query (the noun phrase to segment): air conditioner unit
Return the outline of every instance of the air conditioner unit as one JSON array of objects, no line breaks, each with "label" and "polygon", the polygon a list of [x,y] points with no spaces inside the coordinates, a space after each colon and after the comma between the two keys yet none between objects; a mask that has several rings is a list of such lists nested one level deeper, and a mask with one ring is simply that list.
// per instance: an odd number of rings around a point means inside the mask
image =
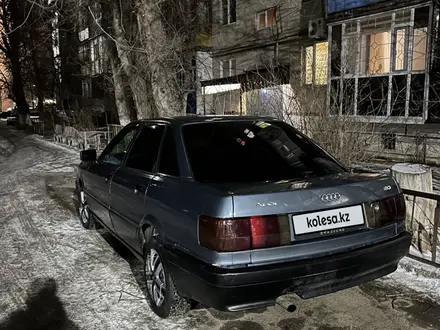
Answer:
[{"label": "air conditioner unit", "polygon": [[320,39],[325,37],[326,35],[326,28],[325,19],[323,18],[319,18],[317,19],[311,20],[309,21],[308,32],[309,38]]}]

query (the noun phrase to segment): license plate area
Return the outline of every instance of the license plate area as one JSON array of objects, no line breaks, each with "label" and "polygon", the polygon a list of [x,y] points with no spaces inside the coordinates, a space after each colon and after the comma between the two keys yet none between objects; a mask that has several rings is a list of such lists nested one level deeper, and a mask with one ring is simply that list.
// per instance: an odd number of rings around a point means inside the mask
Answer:
[{"label": "license plate area", "polygon": [[336,234],[351,231],[359,227],[365,225],[365,219],[363,209],[361,205],[354,206],[308,213],[299,215],[293,215],[291,219],[293,231],[295,236],[307,236],[311,235],[316,236],[316,235],[323,236]]}]

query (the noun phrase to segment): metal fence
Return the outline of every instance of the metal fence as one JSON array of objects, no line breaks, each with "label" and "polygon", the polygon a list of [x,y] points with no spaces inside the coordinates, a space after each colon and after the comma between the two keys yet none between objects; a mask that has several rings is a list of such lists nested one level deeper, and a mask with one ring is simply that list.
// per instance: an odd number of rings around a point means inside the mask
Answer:
[{"label": "metal fence", "polygon": [[[417,200],[423,199],[433,201],[436,203],[435,207],[434,218],[432,222],[432,238],[430,242],[426,242],[431,246],[431,256],[430,260],[423,256],[422,257],[415,254],[410,255],[414,258],[424,262],[430,261],[434,266],[440,267],[440,261],[437,257],[440,249],[439,239],[440,233],[439,234],[440,220],[440,194],[429,193],[425,192],[417,191],[406,189],[402,189],[402,191],[409,199],[412,205],[411,211],[411,215],[410,219],[407,219],[407,228],[410,228],[412,230],[414,223],[415,219],[414,215],[417,204]],[[420,237],[421,232],[419,232],[424,229],[420,229],[417,233],[413,231],[413,237]]]},{"label": "metal fence", "polygon": [[62,143],[75,148],[82,150],[91,148],[92,149],[96,149],[98,153],[102,151],[108,143],[109,139],[108,132],[106,128],[101,129],[97,130],[80,131],[75,128],[71,126],[67,126],[55,125],[54,129],[55,133],[53,137],[55,142]]}]

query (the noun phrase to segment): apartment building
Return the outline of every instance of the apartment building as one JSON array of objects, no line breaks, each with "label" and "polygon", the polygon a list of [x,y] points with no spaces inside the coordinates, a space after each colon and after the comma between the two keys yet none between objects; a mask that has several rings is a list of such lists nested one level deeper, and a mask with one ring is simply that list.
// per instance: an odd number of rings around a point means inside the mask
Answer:
[{"label": "apartment building", "polygon": [[109,122],[117,122],[115,103],[107,77],[110,71],[105,45],[106,37],[103,31],[109,23],[103,14],[106,10],[101,2],[94,1],[85,3],[74,18],[62,12],[57,13],[54,18],[53,44],[54,60],[57,72],[56,95],[58,108],[63,110],[67,113],[74,113],[78,120],[84,121],[83,125],[104,126]]},{"label": "apartment building", "polygon": [[201,82],[204,101],[203,113],[232,114],[274,114],[272,109],[280,109],[283,114],[300,115],[309,102],[314,100],[313,107],[320,104],[334,115],[352,116],[354,120],[366,120],[379,123],[420,124],[437,121],[440,114],[439,101],[439,50],[438,44],[439,10],[437,1],[415,0],[301,0],[275,0],[259,1],[213,0],[212,65],[212,78]]},{"label": "apartment building", "polygon": [[[251,0],[240,1],[232,0],[213,0],[212,62],[212,79],[202,81],[204,104],[203,113],[227,114],[292,115],[298,109],[291,86],[302,85],[303,66],[305,47],[312,45],[319,40],[326,42],[325,34],[319,35],[308,27],[317,23],[325,24],[323,20],[325,13],[324,1],[276,0],[259,1]],[[317,85],[323,81],[325,86],[327,81],[325,74],[312,78]],[[327,60],[318,51],[324,46],[320,45],[318,49],[317,61]],[[272,112],[280,110],[282,114]],[[325,94],[326,89],[322,88]]]},{"label": "apartment building", "polygon": [[328,51],[328,103],[334,113],[363,118],[369,121],[406,124],[422,124],[430,122],[438,122],[440,112],[438,95],[439,89],[439,59],[438,38],[439,10],[437,1],[400,0],[396,1],[370,0],[345,1],[339,0],[327,0],[327,9],[328,41],[331,46]]}]

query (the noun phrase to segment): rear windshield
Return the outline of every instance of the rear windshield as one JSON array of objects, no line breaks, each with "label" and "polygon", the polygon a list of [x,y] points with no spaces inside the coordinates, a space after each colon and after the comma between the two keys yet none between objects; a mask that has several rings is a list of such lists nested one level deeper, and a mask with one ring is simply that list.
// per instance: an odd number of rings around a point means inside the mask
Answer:
[{"label": "rear windshield", "polygon": [[290,126],[281,122],[270,122],[233,121],[229,122],[214,122],[183,125],[182,131],[186,150],[195,180],[199,182],[256,182],[301,179],[312,177],[317,177],[344,172],[345,170],[330,157],[313,143]]}]

